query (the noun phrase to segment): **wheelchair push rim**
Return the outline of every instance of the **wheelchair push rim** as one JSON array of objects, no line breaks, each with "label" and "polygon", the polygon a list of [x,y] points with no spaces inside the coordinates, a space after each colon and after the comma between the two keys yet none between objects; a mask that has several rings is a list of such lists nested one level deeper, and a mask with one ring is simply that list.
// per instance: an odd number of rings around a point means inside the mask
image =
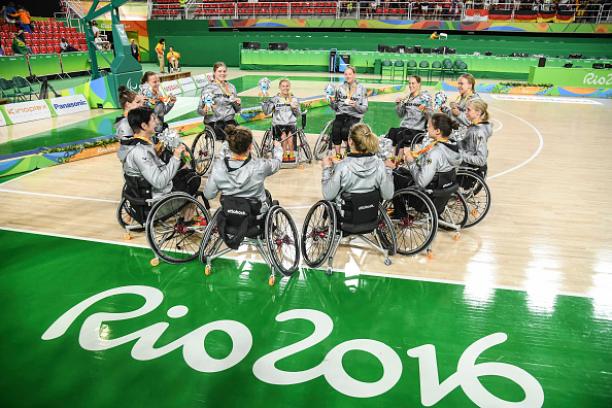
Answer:
[{"label": "wheelchair push rim", "polygon": [[487,184],[481,176],[471,171],[459,171],[457,174],[457,182],[459,185],[459,191],[467,203],[468,209],[468,220],[463,228],[469,228],[481,222],[488,213],[491,205],[491,193]]},{"label": "wheelchair push rim", "polygon": [[336,238],[336,215],[333,207],[329,202],[322,200],[315,204],[308,212],[305,219],[302,232],[301,246],[302,254],[307,265],[314,268],[319,267],[328,257]]},{"label": "wheelchair push rim", "polygon": [[[428,248],[435,238],[438,226],[438,217],[434,206],[430,199],[424,194],[418,191],[409,188],[396,191],[392,199],[385,202],[383,206],[388,213],[392,213],[392,221],[395,231],[397,242],[397,252],[403,255],[414,255]],[[397,213],[396,202],[404,206],[405,215],[402,213],[400,218]]]},{"label": "wheelchair push rim", "polygon": [[397,251],[397,241],[396,232],[393,224],[385,208],[379,203],[379,213],[378,226],[375,232],[383,247],[388,250],[389,257],[395,255]]},{"label": "wheelchair push rim", "polygon": [[198,175],[203,176],[209,169],[213,161],[215,148],[215,141],[214,132],[206,125],[205,129],[197,135],[193,142],[191,149],[192,153],[192,168]]},{"label": "wheelchair push rim", "polygon": [[198,256],[204,234],[210,220],[210,216],[204,205],[194,197],[184,193],[172,193],[157,202],[151,210],[146,223],[146,233],[149,244],[157,257],[171,264],[189,262]]},{"label": "wheelchair push rim", "polygon": [[298,269],[300,258],[299,236],[296,225],[288,212],[279,206],[274,206],[268,212],[265,223],[265,231],[266,241],[273,267],[285,276],[290,276]]},{"label": "wheelchair push rim", "polygon": [[329,121],[321,132],[318,138],[314,148],[314,152],[313,152],[315,160],[322,160],[326,153],[330,148],[331,142],[331,131],[333,123],[333,120]]}]

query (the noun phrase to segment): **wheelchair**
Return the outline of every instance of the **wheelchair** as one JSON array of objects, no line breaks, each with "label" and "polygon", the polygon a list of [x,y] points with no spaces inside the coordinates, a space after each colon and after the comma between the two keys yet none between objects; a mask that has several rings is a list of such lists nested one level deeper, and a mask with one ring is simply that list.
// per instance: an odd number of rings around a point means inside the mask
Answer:
[{"label": "wheelchair", "polygon": [[[312,162],[313,156],[305,135],[304,130],[306,126],[307,111],[303,111],[301,117],[301,128],[298,128],[296,132],[285,137],[287,138],[280,141],[282,142],[289,138],[294,138],[296,150],[296,159],[295,163],[290,163],[297,167],[304,163],[310,164]],[[272,158],[272,154],[274,145],[273,131],[271,127],[265,133],[262,140],[260,152],[260,156],[264,158]]]},{"label": "wheelchair", "polygon": [[342,194],[339,202],[321,200],[311,207],[305,218],[302,232],[301,247],[302,254],[307,265],[313,268],[317,268],[327,260],[326,274],[332,274],[333,259],[341,242],[345,238],[350,242],[358,238],[384,255],[384,265],[390,265],[392,261],[389,257],[395,254],[397,245],[395,230],[390,219],[381,203],[380,194],[377,189],[366,193]]},{"label": "wheelchair", "polygon": [[[213,127],[207,124],[204,124],[204,130],[195,137],[191,147],[193,160],[192,161],[192,167],[199,176],[204,176],[209,171],[213,161],[214,160],[216,135]],[[251,153],[252,157],[258,157],[260,150],[259,146],[255,139],[253,139],[253,149]],[[225,132],[221,129],[224,134]]]},{"label": "wheelchair", "polygon": [[[466,200],[459,192],[460,187],[457,181],[457,173],[455,169],[445,173],[439,173],[426,188],[422,189],[412,185],[395,191],[393,198],[383,203],[383,207],[391,216],[397,239],[397,252],[404,255],[414,255],[426,249],[428,257],[432,255],[431,246],[439,229],[455,231],[454,239],[459,239],[461,231],[468,222],[468,208]],[[405,177],[396,170],[396,176]]]},{"label": "wheelchair", "polygon": [[457,172],[457,182],[459,186],[459,192],[464,198],[468,207],[468,219],[464,228],[469,228],[479,223],[485,218],[489,211],[491,204],[491,192],[485,180],[487,172],[486,166],[480,168],[470,167],[460,167]]},{"label": "wheelchair", "polygon": [[268,282],[269,286],[274,286],[277,272],[284,276],[290,276],[298,269],[300,260],[299,243],[299,238],[296,226],[290,214],[279,205],[277,201],[273,201],[266,190],[269,208],[264,214],[260,212],[262,204],[259,200],[252,198],[243,198],[232,196],[221,196],[221,206],[214,214],[204,234],[199,251],[200,260],[206,265],[204,272],[207,276],[213,273],[212,261],[243,245],[254,246],[271,270]]},{"label": "wheelchair", "polygon": [[[332,131],[333,125],[335,118],[326,123],[317,140],[313,152],[314,158],[319,161],[323,159],[328,153],[326,153],[332,149]],[[349,151],[348,143],[343,141],[345,151]]]},{"label": "wheelchair", "polygon": [[183,192],[173,192],[158,198],[152,199],[150,184],[143,178],[124,175],[125,181],[120,205],[117,211],[119,224],[126,229],[128,240],[130,232],[145,231],[147,241],[155,256],[151,261],[151,266],[158,266],[160,258],[168,263],[175,264],[187,262],[196,258],[199,252],[199,247],[210,218],[207,202],[199,191],[193,196]]}]

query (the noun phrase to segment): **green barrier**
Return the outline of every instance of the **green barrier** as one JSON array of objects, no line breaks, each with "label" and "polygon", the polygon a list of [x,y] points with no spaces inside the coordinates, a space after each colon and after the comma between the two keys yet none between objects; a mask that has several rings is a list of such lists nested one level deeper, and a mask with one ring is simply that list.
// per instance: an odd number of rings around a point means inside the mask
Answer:
[{"label": "green barrier", "polygon": [[279,65],[288,66],[286,65],[315,66],[328,65],[329,55],[329,51],[323,50],[294,50],[280,51],[258,50],[242,50],[241,57],[241,64],[250,65]]},{"label": "green barrier", "polygon": [[15,76],[19,76],[26,77],[30,76],[30,74],[27,61],[25,56],[7,56],[3,57],[0,57],[0,76],[7,79],[10,79]]},{"label": "green barrier", "polygon": [[548,83],[558,86],[587,87],[612,87],[612,69],[575,68],[542,67],[532,66],[529,71],[529,83],[535,84]]},{"label": "green barrier", "polygon": [[55,75],[61,73],[60,54],[38,54],[36,55],[30,55],[29,59],[30,63],[30,67],[32,75],[38,76],[42,76]]},{"label": "green barrier", "polygon": [[84,52],[72,52],[70,53],[63,53],[61,59],[64,74],[65,73],[73,73],[77,72],[88,71],[90,66],[88,54]]}]

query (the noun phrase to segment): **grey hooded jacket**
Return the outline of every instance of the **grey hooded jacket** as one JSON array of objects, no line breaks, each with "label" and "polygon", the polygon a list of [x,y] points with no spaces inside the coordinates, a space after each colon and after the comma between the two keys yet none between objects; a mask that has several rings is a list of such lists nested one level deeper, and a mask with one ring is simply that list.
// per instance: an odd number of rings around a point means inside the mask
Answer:
[{"label": "grey hooded jacket", "polygon": [[441,143],[438,143],[429,151],[421,155],[412,163],[408,167],[414,181],[419,187],[424,188],[432,181],[437,173],[450,171],[454,168],[458,167],[461,162],[461,157],[459,152],[452,149]]},{"label": "grey hooded jacket", "polygon": [[[117,121],[114,126],[115,128],[115,135],[117,139],[120,143],[132,138],[133,132],[129,124],[127,117],[123,117]],[[123,145],[125,144],[120,144],[117,156],[122,163],[124,162],[127,154],[129,150],[129,146]]]},{"label": "grey hooded jacket", "polygon": [[355,117],[360,118],[364,116],[368,109],[367,91],[365,87],[356,81],[354,81],[354,93],[352,94],[350,99],[355,101],[356,105],[353,107],[346,103],[349,96],[349,87],[346,82],[337,88],[334,101],[330,102],[330,105],[333,110],[340,114],[344,114]]},{"label": "grey hooded jacket", "polygon": [[[427,91],[423,91],[418,95],[414,97],[410,95],[405,99],[396,105],[396,111],[401,120],[400,127],[403,128],[418,130],[425,130],[427,125],[427,120],[432,111],[432,97]],[[420,110],[420,106],[425,106],[424,110]]]},{"label": "grey hooded jacket", "polygon": [[144,142],[127,146],[128,150],[123,166],[124,175],[142,177],[152,186],[152,197],[155,198],[170,193],[173,187],[172,180],[181,166],[181,161],[173,156],[167,164],[162,161],[157,155],[152,144],[149,144]]},{"label": "grey hooded jacket", "polygon": [[[289,103],[281,95],[276,95],[261,102],[262,111],[267,115],[272,114],[272,126],[295,126],[297,122],[297,117],[301,116],[301,111],[298,99],[294,96],[291,96]],[[297,109],[293,109],[290,104],[293,103],[297,104]]]},{"label": "grey hooded jacket", "polygon": [[375,155],[350,155],[334,166],[324,168],[322,175],[322,190],[324,199],[332,201],[338,198],[343,193],[365,193],[378,189],[383,200],[391,199],[394,192],[394,188],[392,170],[386,167],[381,159]]},{"label": "grey hooded jacket", "polygon": [[490,123],[485,122],[475,125],[470,125],[467,129],[464,137],[459,143],[460,150],[462,161],[469,164],[480,167],[487,164],[488,153],[487,142],[492,134],[492,127]]},{"label": "grey hooded jacket", "polygon": [[457,107],[459,111],[459,115],[457,116],[452,115],[452,111],[448,113],[450,113],[452,118],[453,118],[463,126],[469,126],[470,122],[466,115],[467,106],[469,102],[475,99],[482,99],[478,93],[474,93],[466,97],[461,97],[457,102]]},{"label": "grey hooded jacket", "polygon": [[[198,113],[204,117],[204,123],[210,123],[220,121],[229,121],[234,119],[234,115],[240,111],[240,107],[234,103],[234,99],[237,98],[237,94],[235,86],[228,82],[227,84],[229,92],[229,95],[225,94],[224,91],[218,83],[214,82],[210,82],[202,88],[200,100],[198,107]],[[205,99],[207,94],[212,95],[213,105],[213,111],[206,113],[204,109],[205,105]]]},{"label": "grey hooded jacket", "polygon": [[220,192],[224,195],[241,197],[246,198],[256,198],[262,203],[261,214],[267,212],[268,208],[265,191],[264,180],[269,176],[275,173],[280,169],[282,161],[283,151],[281,146],[276,146],[273,151],[273,159],[254,158],[244,165],[244,161],[228,160],[229,167],[237,170],[228,171],[225,161],[222,157],[216,158],[213,164],[212,170],[204,189],[204,196],[209,200],[215,198]]}]

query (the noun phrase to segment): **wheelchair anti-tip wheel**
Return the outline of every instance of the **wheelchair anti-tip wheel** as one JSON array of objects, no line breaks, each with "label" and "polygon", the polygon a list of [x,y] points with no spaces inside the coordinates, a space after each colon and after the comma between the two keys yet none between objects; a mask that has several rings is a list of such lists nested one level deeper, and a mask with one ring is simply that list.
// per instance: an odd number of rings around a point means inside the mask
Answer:
[{"label": "wheelchair anti-tip wheel", "polygon": [[491,204],[491,193],[487,184],[483,178],[474,172],[466,170],[459,170],[457,174],[457,182],[459,185],[459,192],[466,201],[468,208],[468,220],[463,228],[468,228],[477,224],[483,220],[489,211]]},{"label": "wheelchair anti-tip wheel", "polygon": [[213,130],[210,126],[205,126],[205,129],[196,136],[191,147],[192,155],[192,168],[199,176],[203,176],[207,172],[211,165],[214,157],[215,145],[215,135]]},{"label": "wheelchair anti-tip wheel", "polygon": [[329,120],[321,132],[318,138],[314,147],[314,151],[313,152],[315,160],[322,160],[326,156],[327,152],[331,147],[331,135],[333,123],[333,120]]},{"label": "wheelchair anti-tip wheel", "polygon": [[286,210],[279,206],[273,206],[267,213],[265,223],[265,237],[273,267],[285,276],[290,276],[298,269],[300,257],[299,238],[297,228],[292,218]]},{"label": "wheelchair anti-tip wheel", "polygon": [[307,265],[313,268],[319,267],[328,257],[336,238],[336,214],[332,204],[325,200],[321,200],[312,207],[307,214],[303,226],[301,244],[301,251]]},{"label": "wheelchair anti-tip wheel", "polygon": [[[395,255],[397,251],[397,237],[395,229],[393,224],[386,210],[383,206],[379,204],[378,226],[375,233],[384,248],[388,251],[388,255],[391,256]],[[390,260],[386,259],[385,264],[390,264]]]},{"label": "wheelchair anti-tip wheel", "polygon": [[396,191],[392,199],[382,204],[390,217],[394,227],[397,239],[397,252],[403,255],[414,255],[428,248],[435,238],[438,227],[438,217],[434,206],[430,199],[423,193],[414,189],[409,188]]},{"label": "wheelchair anti-tip wheel", "polygon": [[[462,195],[458,192],[454,192],[449,198],[444,209],[439,216],[439,220],[445,222],[443,223],[439,223],[439,227],[444,230],[454,230],[458,232],[466,226],[469,214],[468,213],[468,206],[466,201]],[[443,225],[445,223],[451,225]]]},{"label": "wheelchair anti-tip wheel", "polygon": [[210,219],[209,214],[204,204],[188,194],[176,192],[172,193],[156,202],[149,214],[146,225],[146,233],[149,244],[157,257],[169,263],[175,264],[191,261],[197,257],[203,236]]}]

